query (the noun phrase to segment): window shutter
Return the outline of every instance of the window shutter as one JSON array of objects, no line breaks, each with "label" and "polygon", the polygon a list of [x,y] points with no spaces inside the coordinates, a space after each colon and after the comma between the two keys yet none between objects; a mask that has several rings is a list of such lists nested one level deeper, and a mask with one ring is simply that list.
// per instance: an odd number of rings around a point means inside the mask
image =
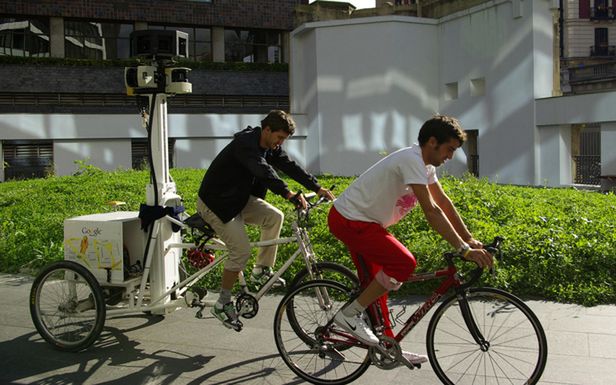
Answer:
[{"label": "window shutter", "polygon": [[590,17],[590,0],[579,0],[579,18],[582,19],[589,19]]}]

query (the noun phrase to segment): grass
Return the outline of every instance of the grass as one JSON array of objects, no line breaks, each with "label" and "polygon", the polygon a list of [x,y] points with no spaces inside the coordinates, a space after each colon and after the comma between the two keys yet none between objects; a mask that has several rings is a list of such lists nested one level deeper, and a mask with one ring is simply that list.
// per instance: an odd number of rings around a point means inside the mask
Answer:
[{"label": "grass", "polygon": [[[497,185],[484,179],[444,177],[441,182],[475,236],[485,242],[497,235],[505,236],[504,255],[495,277],[485,276],[486,284],[507,289],[519,295],[587,305],[616,303],[616,196],[572,189],[555,189]],[[150,177],[146,171],[122,170],[106,172],[92,166],[82,165],[74,176],[0,182],[0,271],[12,273],[25,270],[35,272],[49,262],[63,259],[63,220],[74,216],[111,211],[108,201],[119,200],[127,203],[127,209],[137,211],[145,199],[145,187]],[[443,266],[442,253],[449,250],[448,245],[427,224],[419,208],[389,230],[411,250],[418,260],[418,271],[429,271]],[[353,266],[343,245],[331,236],[327,228],[326,207],[314,214],[311,239],[319,258]],[[188,212],[195,213],[195,201],[203,170],[173,169],[171,173]],[[282,234],[289,234],[292,209],[283,199],[270,193],[267,200],[285,211],[287,218]],[[354,178],[321,176],[320,181],[325,186],[336,184],[335,192],[340,193]],[[425,293],[433,287],[429,284],[403,285],[400,295]],[[283,262],[292,250],[289,246],[279,249],[278,263]],[[219,277],[212,275],[205,284],[217,286]],[[300,266],[298,261],[287,274],[289,279]],[[257,238],[257,228],[249,228],[250,237]],[[289,181],[293,189],[299,189],[295,182]]]}]

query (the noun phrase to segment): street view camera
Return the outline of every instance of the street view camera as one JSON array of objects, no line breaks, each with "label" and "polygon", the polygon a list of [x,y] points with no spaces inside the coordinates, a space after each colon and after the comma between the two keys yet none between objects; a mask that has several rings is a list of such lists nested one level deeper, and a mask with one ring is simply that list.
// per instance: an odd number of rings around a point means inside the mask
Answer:
[{"label": "street view camera", "polygon": [[136,57],[143,65],[125,68],[125,84],[128,95],[160,93],[173,94],[186,94],[192,92],[192,85],[188,79],[189,68],[173,66],[176,59],[183,58],[188,58],[188,34],[180,31],[158,30],[142,30],[132,32],[130,36],[130,45],[131,57]]}]

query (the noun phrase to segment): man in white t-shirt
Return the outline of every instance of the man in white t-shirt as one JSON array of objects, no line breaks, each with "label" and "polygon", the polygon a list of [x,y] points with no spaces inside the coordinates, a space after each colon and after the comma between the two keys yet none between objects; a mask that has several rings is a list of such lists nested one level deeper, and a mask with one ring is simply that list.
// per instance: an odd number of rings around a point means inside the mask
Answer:
[{"label": "man in white t-shirt", "polygon": [[[336,200],[329,213],[328,222],[331,233],[346,245],[357,268],[359,276],[368,276],[367,286],[356,299],[335,315],[334,322],[366,344],[373,346],[380,342],[360,315],[372,303],[378,300],[385,320],[385,334],[393,338],[387,305],[387,293],[391,290],[397,290],[416,268],[416,260],[409,250],[385,229],[396,223],[419,203],[430,226],[454,247],[465,259],[476,262],[481,267],[492,266],[492,257],[470,233],[449,198],[443,190],[436,175],[436,167],[453,157],[454,153],[467,138],[457,119],[448,116],[436,115],[424,123],[420,130],[417,145],[401,149],[383,158],[358,177]],[[403,351],[403,357],[414,364],[426,362],[427,356]]]}]

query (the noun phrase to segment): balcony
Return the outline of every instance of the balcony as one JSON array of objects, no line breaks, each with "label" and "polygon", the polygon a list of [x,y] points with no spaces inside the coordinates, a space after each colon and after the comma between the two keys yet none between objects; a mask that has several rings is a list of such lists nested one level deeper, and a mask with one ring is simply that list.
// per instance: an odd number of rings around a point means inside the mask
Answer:
[{"label": "balcony", "polygon": [[594,46],[590,46],[590,56],[593,57],[615,57],[616,55],[616,45],[592,45]]},{"label": "balcony", "polygon": [[609,21],[614,20],[614,16],[613,9],[611,6],[599,6],[597,7],[591,7],[590,12],[590,19],[596,21],[607,20]]}]

